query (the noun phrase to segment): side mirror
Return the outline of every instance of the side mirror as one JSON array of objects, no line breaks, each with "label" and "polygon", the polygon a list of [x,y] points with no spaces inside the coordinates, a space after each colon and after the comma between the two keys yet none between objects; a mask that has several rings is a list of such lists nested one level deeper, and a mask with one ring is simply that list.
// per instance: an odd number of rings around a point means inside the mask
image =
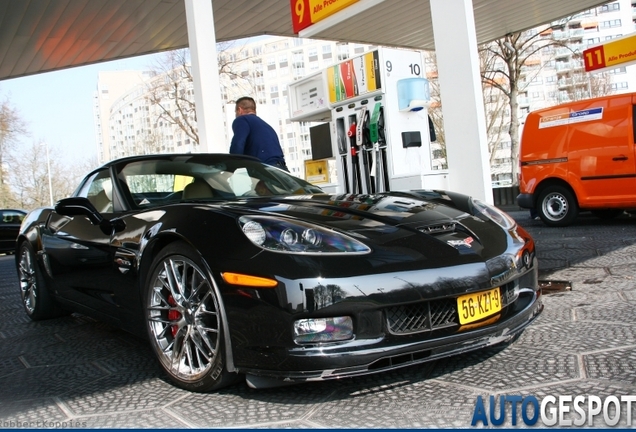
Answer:
[{"label": "side mirror", "polygon": [[58,214],[66,216],[73,216],[82,215],[87,217],[93,225],[101,225],[105,219],[101,215],[93,205],[87,198],[79,197],[72,197],[63,199],[57,202],[55,206],[55,210]]},{"label": "side mirror", "polygon": [[72,197],[63,199],[57,202],[55,206],[55,211],[59,214],[65,216],[86,216],[93,225],[98,225],[104,234],[109,235],[114,231],[117,232],[123,230],[125,226],[124,222],[118,219],[111,220],[105,219],[87,198],[79,197]]}]

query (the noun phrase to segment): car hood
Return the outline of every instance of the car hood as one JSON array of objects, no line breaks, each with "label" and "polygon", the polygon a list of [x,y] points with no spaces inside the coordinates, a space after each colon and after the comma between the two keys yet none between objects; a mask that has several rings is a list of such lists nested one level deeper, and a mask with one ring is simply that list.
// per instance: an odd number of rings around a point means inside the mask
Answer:
[{"label": "car hood", "polygon": [[389,192],[375,195],[358,194],[338,195],[328,195],[324,194],[281,197],[265,197],[232,203],[230,206],[289,215],[305,219],[319,220],[323,223],[350,230],[363,229],[370,224],[374,225],[378,223],[394,226],[408,224],[433,223],[441,221],[465,218],[469,215],[466,210],[461,210],[451,198],[440,193],[431,194],[412,192]]},{"label": "car hood", "polygon": [[501,254],[507,249],[509,236],[499,225],[482,215],[471,215],[470,198],[464,195],[435,191],[412,191],[408,192],[390,192],[372,195],[321,195],[278,197],[265,197],[230,203],[224,206],[228,210],[245,214],[264,213],[271,215],[277,214],[292,217],[345,232],[367,243],[376,250],[392,248],[406,254],[426,254],[430,259],[431,251],[435,251],[435,255],[451,264],[452,257],[456,257],[459,262],[487,260]]}]

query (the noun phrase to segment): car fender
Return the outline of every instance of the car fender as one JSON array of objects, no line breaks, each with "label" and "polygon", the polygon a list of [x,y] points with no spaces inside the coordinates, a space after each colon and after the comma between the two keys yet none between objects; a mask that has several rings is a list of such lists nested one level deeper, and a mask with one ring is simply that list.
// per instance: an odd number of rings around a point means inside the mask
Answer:
[{"label": "car fender", "polygon": [[[152,263],[157,254],[168,245],[175,242],[184,242],[193,248],[198,254],[204,267],[203,269],[210,280],[213,287],[216,293],[220,308],[223,327],[226,361],[226,367],[229,372],[235,372],[236,370],[234,363],[232,346],[230,334],[230,324],[226,314],[226,308],[221,293],[209,262],[205,255],[201,249],[201,242],[194,242],[190,241],[189,231],[182,228],[180,223],[174,221],[170,223],[170,216],[167,220],[163,220],[159,223],[154,224],[147,229],[143,236],[143,240],[140,244],[140,249],[138,253],[138,259],[139,283],[142,285],[147,278]],[[143,285],[139,290],[140,295],[143,296]],[[182,216],[181,220],[189,218]],[[140,304],[143,304],[143,299],[140,299]],[[200,236],[194,238],[200,238]]]},{"label": "car fender", "polygon": [[43,248],[41,240],[41,233],[42,229],[48,220],[51,213],[52,209],[48,208],[38,208],[28,213],[23,220],[16,242],[16,250],[23,241],[27,241],[31,243],[35,253],[39,256]]}]

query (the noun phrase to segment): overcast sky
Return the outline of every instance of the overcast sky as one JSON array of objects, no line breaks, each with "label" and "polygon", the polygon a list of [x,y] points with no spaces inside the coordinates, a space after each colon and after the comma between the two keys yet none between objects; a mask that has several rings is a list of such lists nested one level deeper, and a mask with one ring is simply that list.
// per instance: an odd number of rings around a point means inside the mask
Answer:
[{"label": "overcast sky", "polygon": [[116,70],[140,70],[151,69],[153,56],[149,55],[123,60],[113,61],[30,76],[0,81],[0,100],[8,99],[25,122],[30,135],[22,140],[20,146],[30,146],[32,142],[46,141],[51,149],[58,148],[68,160],[84,159],[96,156],[96,138],[93,111],[93,95],[97,87],[98,72]]}]

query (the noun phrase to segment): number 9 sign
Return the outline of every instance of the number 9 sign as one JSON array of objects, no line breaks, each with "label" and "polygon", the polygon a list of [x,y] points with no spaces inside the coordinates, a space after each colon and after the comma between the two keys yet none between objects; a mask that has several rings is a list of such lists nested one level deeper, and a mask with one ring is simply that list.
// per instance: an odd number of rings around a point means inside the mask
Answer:
[{"label": "number 9 sign", "polygon": [[310,16],[310,9],[309,0],[290,0],[291,6],[291,12],[292,18],[293,30],[296,34],[305,28],[312,24]]},{"label": "number 9 sign", "polygon": [[354,3],[360,0],[290,0],[293,29],[294,33],[298,34],[302,30],[338,12]]}]

